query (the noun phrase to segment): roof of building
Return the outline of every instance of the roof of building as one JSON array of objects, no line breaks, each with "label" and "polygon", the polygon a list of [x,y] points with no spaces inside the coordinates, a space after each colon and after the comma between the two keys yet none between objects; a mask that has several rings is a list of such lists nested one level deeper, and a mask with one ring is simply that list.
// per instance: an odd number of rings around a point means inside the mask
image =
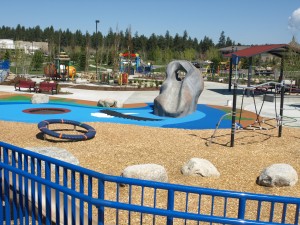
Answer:
[{"label": "roof of building", "polygon": [[230,46],[224,47],[219,49],[220,52],[225,53],[229,53],[233,51],[238,51],[243,49],[248,48],[251,46],[249,45],[238,45],[236,46]]},{"label": "roof of building", "polygon": [[248,48],[244,49],[225,55],[225,57],[231,57],[232,54],[236,55],[240,57],[246,57],[244,58],[250,57],[264,53],[268,53],[276,56],[281,57],[284,55],[282,54],[288,51],[288,50],[291,46],[287,44],[270,44],[268,45],[255,45]]}]

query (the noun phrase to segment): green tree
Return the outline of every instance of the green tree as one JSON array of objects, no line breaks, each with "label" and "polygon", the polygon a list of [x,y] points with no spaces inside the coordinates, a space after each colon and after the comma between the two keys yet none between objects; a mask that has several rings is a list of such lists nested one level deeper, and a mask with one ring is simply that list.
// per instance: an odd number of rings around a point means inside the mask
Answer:
[{"label": "green tree", "polygon": [[221,61],[222,61],[222,57],[220,52],[219,51],[216,47],[211,47],[206,53],[206,58],[213,62],[211,65],[211,69],[216,72],[218,69],[218,67]]},{"label": "green tree", "polygon": [[222,48],[226,46],[226,40],[225,33],[223,30],[220,35],[218,44],[217,45],[218,48]]},{"label": "green tree", "polygon": [[4,60],[10,60],[10,52],[7,50],[6,49],[4,56]]},{"label": "green tree", "polygon": [[40,69],[42,67],[44,59],[43,61],[43,55],[42,51],[38,50],[39,51],[35,51],[33,56],[32,58],[31,67],[35,69],[36,70]]},{"label": "green tree", "polygon": [[214,44],[211,38],[210,38],[206,36],[205,36],[203,40],[200,41],[200,48],[201,52],[205,54],[208,49],[214,46]]},{"label": "green tree", "polygon": [[185,59],[190,61],[194,60],[196,55],[196,51],[194,49],[190,48],[189,49],[185,49],[184,52],[184,57]]},{"label": "green tree", "polygon": [[297,84],[299,84],[300,78],[300,55],[295,49],[291,48],[290,48],[288,52],[285,56],[283,60],[284,60],[284,71],[285,77],[281,77],[280,76],[279,81],[281,81],[285,78],[287,79],[291,79],[292,81],[296,81]]},{"label": "green tree", "polygon": [[84,46],[83,48],[82,46],[81,51],[79,58],[79,69],[83,71],[87,68],[85,68],[86,66],[86,54]]}]

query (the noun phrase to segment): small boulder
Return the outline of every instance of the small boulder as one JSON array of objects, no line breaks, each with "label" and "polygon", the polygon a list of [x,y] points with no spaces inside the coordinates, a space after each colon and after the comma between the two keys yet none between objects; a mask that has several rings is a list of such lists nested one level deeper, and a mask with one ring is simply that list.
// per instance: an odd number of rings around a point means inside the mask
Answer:
[{"label": "small boulder", "polygon": [[296,184],[298,180],[298,176],[297,173],[293,167],[288,164],[280,163],[282,164],[273,164],[262,171],[260,175],[257,179],[257,184],[262,186],[271,187],[275,187],[273,186],[279,187],[288,186],[292,186]]},{"label": "small boulder", "polygon": [[45,94],[34,94],[31,98],[31,103],[34,104],[48,103],[49,101],[49,96]]},{"label": "small boulder", "polygon": [[98,102],[97,106],[102,107],[115,107],[116,103],[117,102],[113,99],[108,98],[106,99],[100,99]]},{"label": "small boulder", "polygon": [[139,165],[134,165],[126,167],[123,171],[121,175],[121,176],[130,178],[134,178],[138,179],[155,181],[160,182],[168,182],[168,178],[167,173],[164,167],[160,165],[154,164],[141,164]]},{"label": "small boulder", "polygon": [[58,159],[59,160],[70,163],[75,165],[79,165],[79,161],[78,160],[75,156],[65,149],[56,147],[26,147],[26,149],[27,149],[34,152],[47,156]]},{"label": "small boulder", "polygon": [[220,174],[216,167],[209,161],[205,159],[197,158],[192,158],[182,167],[181,172],[183,175],[192,176],[211,177],[219,177],[220,175]]}]

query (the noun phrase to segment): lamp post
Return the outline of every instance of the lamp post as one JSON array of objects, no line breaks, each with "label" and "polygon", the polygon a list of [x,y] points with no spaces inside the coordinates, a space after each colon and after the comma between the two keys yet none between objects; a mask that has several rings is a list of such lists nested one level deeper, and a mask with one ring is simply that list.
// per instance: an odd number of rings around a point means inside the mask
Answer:
[{"label": "lamp post", "polygon": [[98,78],[98,57],[97,53],[98,49],[98,34],[97,36],[98,33],[97,28],[97,24],[101,21],[97,20],[95,21],[96,25],[96,76],[99,80],[100,82],[100,78]]}]

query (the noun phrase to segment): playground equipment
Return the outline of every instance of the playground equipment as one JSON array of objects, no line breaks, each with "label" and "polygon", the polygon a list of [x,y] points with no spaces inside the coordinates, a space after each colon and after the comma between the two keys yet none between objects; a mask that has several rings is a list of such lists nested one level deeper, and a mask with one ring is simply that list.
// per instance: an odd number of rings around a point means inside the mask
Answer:
[{"label": "playground equipment", "polygon": [[66,69],[67,73],[72,80],[74,80],[74,78],[76,74],[76,68],[73,66],[66,66]]},{"label": "playground equipment", "polygon": [[132,66],[135,66],[135,70],[138,72],[141,64],[141,60],[139,54],[135,53],[131,53],[127,52],[125,53],[121,53],[119,54],[120,60],[120,71],[121,73],[126,72],[130,75],[132,75],[134,74],[134,70],[130,67]]},{"label": "playground equipment", "polygon": [[7,60],[0,60],[0,82],[3,82],[5,80],[9,73],[10,69],[10,62]]},{"label": "playground equipment", "polygon": [[[95,136],[96,132],[93,127],[90,126],[86,124],[71,120],[53,119],[49,119],[51,120],[47,120],[41,121],[38,125],[38,127],[43,134],[46,134],[50,136],[62,139],[66,139],[75,141],[79,141],[91,139]],[[75,135],[59,133],[49,129],[48,126],[50,124],[69,124],[74,125],[74,130],[76,130],[76,126],[82,127],[83,128],[87,130],[87,132],[83,134]]]},{"label": "playground equipment", "polygon": [[[230,146],[233,147],[234,143],[235,133],[237,129],[249,129],[249,128],[253,130],[257,129],[262,130],[267,130],[269,129],[262,126],[266,121],[260,117],[264,104],[267,99],[267,91],[265,91],[263,97],[263,101],[259,110],[258,109],[255,98],[255,90],[260,90],[264,87],[270,87],[270,86],[274,87],[275,91],[274,95],[275,101],[274,100],[276,126],[278,127],[278,137],[282,137],[282,130],[283,108],[285,86],[283,82],[281,83],[275,82],[271,81],[273,82],[269,82],[254,86],[246,87],[240,87],[243,91],[241,106],[239,116],[239,121],[240,122],[236,123],[236,112],[237,90],[238,86],[236,82],[234,85],[233,97],[232,112],[228,113],[221,117],[210,140],[209,144],[211,144],[213,139],[220,124],[225,117],[226,116],[232,116],[231,139]],[[256,119],[254,123],[246,127],[242,127],[240,126],[243,108],[244,98],[247,93],[248,96],[250,91],[251,92],[255,109]],[[278,114],[276,101],[277,97],[277,92],[280,92],[280,110],[279,114]]]},{"label": "playground equipment", "polygon": [[121,73],[118,78],[118,81],[119,85],[128,84],[128,73],[124,73],[126,72],[122,73]]},{"label": "playground equipment", "polygon": [[65,80],[70,78],[73,80],[76,75],[76,69],[75,67],[70,64],[72,64],[69,57],[65,52],[61,52],[54,60],[54,63],[50,63],[44,67],[44,74],[48,77],[52,78],[53,79],[58,79]]}]

